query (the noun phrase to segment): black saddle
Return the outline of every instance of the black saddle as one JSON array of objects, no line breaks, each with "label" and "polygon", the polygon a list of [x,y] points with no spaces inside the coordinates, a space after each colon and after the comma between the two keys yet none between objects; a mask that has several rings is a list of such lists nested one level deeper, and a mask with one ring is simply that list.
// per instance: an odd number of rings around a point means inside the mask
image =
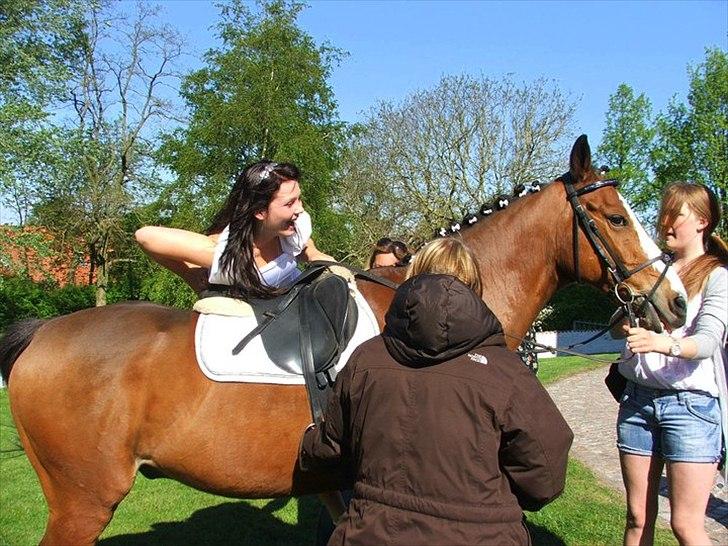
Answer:
[{"label": "black saddle", "polygon": [[233,354],[238,354],[254,336],[260,335],[268,356],[281,367],[292,371],[302,369],[308,391],[312,414],[315,421],[319,420],[326,402],[327,392],[333,384],[335,377],[333,369],[351,338],[357,325],[358,311],[345,279],[330,272],[326,264],[314,264],[307,269],[285,293],[272,299],[252,299],[246,300],[252,307],[259,325],[245,336],[233,350]]}]

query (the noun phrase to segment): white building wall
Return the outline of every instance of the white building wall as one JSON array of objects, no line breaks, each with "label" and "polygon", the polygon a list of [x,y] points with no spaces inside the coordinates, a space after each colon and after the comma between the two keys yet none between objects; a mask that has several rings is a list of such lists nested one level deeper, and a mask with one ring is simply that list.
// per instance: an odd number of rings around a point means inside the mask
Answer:
[{"label": "white building wall", "polygon": [[[596,334],[599,330],[585,331],[564,331],[558,332],[554,331],[542,332],[536,332],[536,341],[541,344],[553,347],[567,348],[568,346],[585,340]],[[608,332],[585,345],[580,345],[572,350],[586,354],[596,354],[621,352],[625,343],[624,339],[614,341]],[[539,358],[549,358],[557,355],[553,352],[544,352],[538,354]],[[566,356],[566,353],[559,353],[559,356]]]}]

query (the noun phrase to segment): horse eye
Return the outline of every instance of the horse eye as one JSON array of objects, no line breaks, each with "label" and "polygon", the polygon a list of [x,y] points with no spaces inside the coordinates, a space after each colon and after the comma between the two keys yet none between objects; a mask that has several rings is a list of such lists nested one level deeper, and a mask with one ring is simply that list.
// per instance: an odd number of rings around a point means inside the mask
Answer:
[{"label": "horse eye", "polygon": [[620,215],[609,215],[608,218],[609,222],[613,225],[617,227],[623,227],[627,226],[627,222],[626,218]]}]

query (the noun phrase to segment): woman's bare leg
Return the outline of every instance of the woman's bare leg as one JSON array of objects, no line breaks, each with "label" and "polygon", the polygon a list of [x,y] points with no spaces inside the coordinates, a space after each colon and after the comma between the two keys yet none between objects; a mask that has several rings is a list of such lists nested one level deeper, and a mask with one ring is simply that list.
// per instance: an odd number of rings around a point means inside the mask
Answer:
[{"label": "woman's bare leg", "polygon": [[712,543],[705,530],[705,514],[710,492],[713,486],[718,463],[702,463],[668,462],[667,467],[667,474],[669,485],[671,509],[671,527],[679,543],[684,546],[695,545],[708,545]]},{"label": "woman's bare leg", "polygon": [[658,457],[642,456],[620,452],[620,460],[627,499],[627,513],[624,537],[624,546],[647,546],[652,544],[654,539],[654,532],[658,509],[659,484],[663,465],[662,459]]}]

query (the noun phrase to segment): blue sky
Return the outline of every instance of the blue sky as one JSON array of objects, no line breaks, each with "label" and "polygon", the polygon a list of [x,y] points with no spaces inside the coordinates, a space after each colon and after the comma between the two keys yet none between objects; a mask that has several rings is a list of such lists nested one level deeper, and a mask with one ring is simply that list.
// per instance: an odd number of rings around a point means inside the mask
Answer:
[{"label": "blue sky", "polygon": [[[608,1],[544,1],[366,1],[314,0],[299,18],[300,25],[319,43],[325,40],[350,53],[330,78],[343,121],[360,121],[367,110],[381,100],[399,101],[413,91],[434,86],[442,76],[465,73],[498,78],[510,73],[515,80],[529,82],[541,77],[547,78],[577,101],[575,131],[587,133],[594,147],[600,140],[609,97],[623,81],[651,99],[654,111],[663,110],[674,94],[684,101],[688,87],[687,65],[702,62],[706,46],[728,49],[728,1]],[[218,18],[214,3],[201,0],[161,0],[166,20],[186,35],[190,52],[189,67],[199,66],[201,53],[216,43],[211,27]]]}]

